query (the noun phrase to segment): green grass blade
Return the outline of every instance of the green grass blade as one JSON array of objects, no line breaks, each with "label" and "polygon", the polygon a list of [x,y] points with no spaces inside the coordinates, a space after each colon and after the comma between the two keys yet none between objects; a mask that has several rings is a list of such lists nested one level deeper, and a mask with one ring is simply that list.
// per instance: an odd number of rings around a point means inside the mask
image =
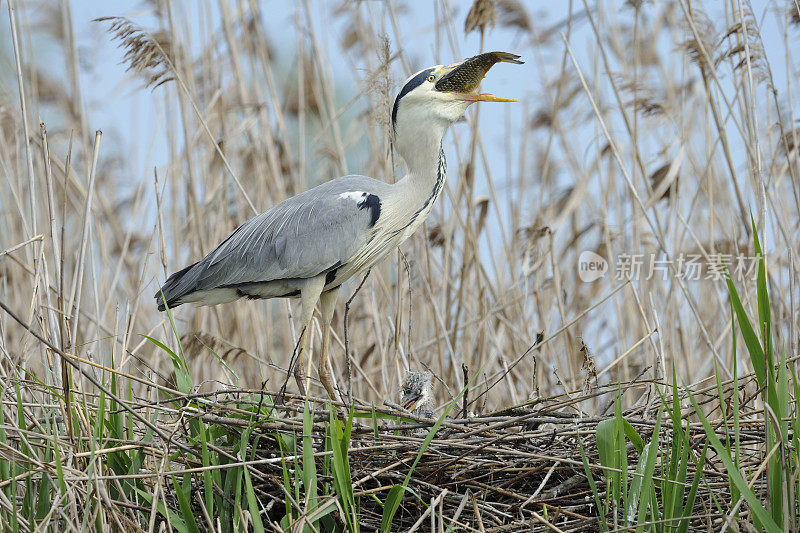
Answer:
[{"label": "green grass blade", "polygon": [[732,306],[738,322],[740,330],[751,359],[760,388],[764,386],[767,377],[766,374],[765,355],[759,340],[749,320],[730,276],[726,275],[726,281]]},{"label": "green grass blade", "polygon": [[[178,502],[180,511],[183,518],[186,529],[189,533],[199,533],[199,529],[194,517],[189,500],[187,497],[184,487],[178,482],[176,477],[172,474],[171,478],[175,496]],[[191,482],[190,478],[187,483]]]},{"label": "green grass blade", "polygon": [[577,438],[581,454],[585,474],[594,498],[597,510],[598,524],[601,531],[608,531],[608,527],[605,518],[608,514],[605,506],[604,506],[592,474],[589,462],[581,439]]},{"label": "green grass blade", "polygon": [[742,476],[728,453],[726,448],[720,441],[711,425],[703,413],[701,408],[692,394],[687,387],[687,392],[694,407],[695,411],[703,426],[708,440],[722,461],[729,475],[747,502],[753,514],[759,521],[768,533],[777,533],[782,532],[782,528],[779,527],[764,507]]},{"label": "green grass blade", "polygon": [[317,475],[313,444],[313,412],[310,408],[309,401],[304,402],[303,421],[302,452],[302,479],[306,494],[306,500],[310,502],[317,502],[317,485],[316,481]]},{"label": "green grass blade", "polygon": [[332,408],[330,412],[329,427],[332,450],[332,468],[334,487],[335,492],[339,495],[345,518],[349,520],[350,510],[350,498],[348,493],[352,488],[352,483],[350,476],[347,453],[347,448],[343,446],[344,436],[344,424],[336,416]]},{"label": "green grass blade", "polygon": [[625,503],[625,525],[634,525],[644,520],[638,518],[641,507],[644,506],[646,511],[645,483],[646,481],[646,467],[650,456],[655,455],[650,442],[645,446],[637,462],[634,475],[631,481],[628,493],[628,499]]},{"label": "green grass blade", "polygon": [[[284,489],[288,494],[292,494],[292,486],[287,463],[284,451],[286,449],[284,441],[279,434],[276,437],[281,455],[282,480]],[[293,508],[289,499],[284,499],[285,513],[285,517],[287,520],[285,527],[289,528],[294,520]]]},{"label": "green grass blade", "polygon": [[395,485],[390,490],[384,503],[384,512],[382,516],[381,531],[387,532],[390,531],[394,513],[395,512],[389,513],[386,511],[399,508],[405,489],[402,485]]},{"label": "green grass blade", "polygon": [[[173,529],[177,530],[180,533],[189,533],[190,531],[188,527],[181,518],[181,517],[172,510],[164,506],[163,502],[160,498],[156,503],[156,508],[161,515],[169,519]],[[139,495],[143,499],[151,506],[153,502],[152,494],[148,493],[137,487],[134,489]]]},{"label": "green grass blade", "polygon": [[[623,513],[628,504],[629,497],[628,490],[628,463],[627,448],[625,442],[624,417],[622,411],[621,392],[618,385],[618,389],[614,408],[617,432],[616,440],[617,452],[617,464],[621,471],[618,477],[618,491],[621,491],[623,506]],[[616,499],[614,505],[619,505],[619,499]]]},{"label": "green grass blade", "polygon": [[610,470],[603,470],[610,496],[612,502],[619,502],[620,498],[620,482],[621,474],[619,470],[620,466],[617,424],[617,419],[608,419],[598,423],[595,432],[600,464]]},{"label": "green grass blade", "polygon": [[668,473],[665,477],[667,481],[662,485],[662,497],[665,519],[669,520],[678,514],[682,503],[683,485],[685,481],[688,458],[688,449],[684,444],[680,401],[678,392],[676,371],[673,363],[672,374],[672,399],[671,406],[666,403],[666,399],[662,397],[662,401],[670,415],[672,426],[672,438]]},{"label": "green grass blade", "polygon": [[[38,521],[43,519],[51,510],[51,493],[52,485],[49,474],[43,472],[39,485],[36,501],[36,520]],[[43,458],[45,463],[49,463],[52,459],[50,442],[47,441]],[[52,427],[49,422],[46,425],[47,430],[51,430]]]},{"label": "green grass blade", "polygon": [[753,230],[754,250],[757,263],[757,276],[756,280],[758,307],[759,325],[759,332],[762,336],[764,351],[768,354],[772,354],[771,327],[771,316],[769,300],[769,296],[766,283],[766,267],[761,246],[756,228],[755,222],[751,214],[751,222]]},{"label": "green grass blade", "polygon": [[[644,462],[643,478],[641,478],[640,491],[638,495],[638,504],[637,523],[641,524],[645,521],[647,514],[649,497],[653,489],[653,476],[659,448],[658,445],[660,434],[661,422],[663,411],[663,406],[660,406],[657,414],[655,427],[650,441],[643,452],[640,458],[640,462]],[[658,518],[658,508],[653,508],[651,514],[654,520]],[[637,532],[643,531],[644,526],[638,526]]]},{"label": "green grass blade", "polygon": [[[737,470],[741,471],[740,466],[740,461],[741,457],[740,450],[739,397],[738,372],[737,336],[734,332],[731,336],[732,338],[733,379],[733,403],[732,407],[733,421],[734,450],[733,460]],[[740,494],[735,484],[731,482],[731,497],[732,501],[738,501]],[[731,328],[735,333],[734,321],[734,312],[731,301]]]},{"label": "green grass blade", "polygon": [[179,391],[184,394],[188,394],[192,391],[193,385],[188,369],[187,365],[182,355],[177,354],[162,342],[148,335],[141,334],[141,336],[147,339],[152,343],[167,353],[170,357],[172,361],[175,374],[176,383]]},{"label": "green grass blade", "polygon": [[[245,494],[252,523],[254,533],[264,533],[264,528],[260,513],[260,506],[258,500],[255,495],[250,474],[246,465],[243,469],[243,473],[245,485]],[[247,445],[252,429],[248,428],[242,435],[240,443],[240,457],[244,462],[247,458]],[[253,446],[253,453],[255,453],[255,446]]]},{"label": "green grass blade", "polygon": [[[205,424],[198,419],[192,420],[201,442],[201,464],[206,468],[217,462],[212,460],[212,453],[209,449],[208,443],[209,437]],[[214,503],[213,480],[212,473],[209,469],[202,472],[204,503],[209,516],[214,516]]]},{"label": "green grass blade", "polygon": [[[694,503],[696,498],[697,492],[701,478],[703,477],[702,470],[705,464],[705,461],[709,444],[708,440],[706,439],[700,459],[696,464],[695,474],[692,483],[688,497],[681,513],[685,518],[682,519],[679,525],[677,533],[687,533],[690,522],[690,518],[693,514]],[[688,444],[688,435],[687,438],[687,446]]]},{"label": "green grass blade", "polygon": [[635,429],[626,419],[622,418],[622,427],[624,431],[624,435],[628,438],[634,446],[638,453],[642,453],[645,444],[642,438]]}]

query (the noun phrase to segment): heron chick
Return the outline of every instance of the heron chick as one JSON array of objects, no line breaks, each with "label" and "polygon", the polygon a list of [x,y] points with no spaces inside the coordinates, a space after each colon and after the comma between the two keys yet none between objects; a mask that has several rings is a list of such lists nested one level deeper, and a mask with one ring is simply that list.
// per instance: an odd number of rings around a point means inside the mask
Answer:
[{"label": "heron chick", "polygon": [[400,405],[405,409],[415,415],[426,418],[434,418],[434,414],[430,407],[430,403],[432,399],[432,381],[433,375],[429,372],[409,372],[401,385],[400,392]]},{"label": "heron chick", "polygon": [[477,101],[514,102],[476,91],[487,71],[498,62],[522,63],[517,55],[504,52],[488,52],[449,66],[437,65],[418,72],[407,80],[395,100],[391,114],[395,149],[405,162],[408,173],[394,185],[357,174],[331,180],[288,199],[243,223],[203,259],[171,275],[155,295],[159,311],[186,303],[213,305],[246,298],[300,297],[302,329],[298,359],[293,373],[302,394],[306,391],[303,363],[310,334],[309,325],[318,302],[323,330],[322,353],[318,366],[321,381],[331,399],[335,399],[335,390],[328,366],[329,331],[340,286],[348,279],[366,271],[402,243],[424,222],[443,189],[446,168],[442,139],[449,126],[463,116],[469,106]]}]

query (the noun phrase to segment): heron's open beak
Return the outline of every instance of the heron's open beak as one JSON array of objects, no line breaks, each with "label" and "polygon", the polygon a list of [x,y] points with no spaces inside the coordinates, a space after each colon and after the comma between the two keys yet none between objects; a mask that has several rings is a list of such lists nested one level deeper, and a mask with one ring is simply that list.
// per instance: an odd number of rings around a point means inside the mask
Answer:
[{"label": "heron's open beak", "polygon": [[440,78],[435,85],[435,89],[442,92],[451,92],[458,99],[466,101],[516,102],[516,100],[497,97],[490,94],[473,92],[479,87],[482,80],[491,67],[500,62],[524,64],[517,59],[521,56],[505,52],[488,52],[467,59],[453,66],[449,67],[450,71]]},{"label": "heron's open beak", "polygon": [[456,98],[466,101],[478,101],[501,102],[518,102],[518,100],[499,97],[493,95],[488,93],[460,93]]}]

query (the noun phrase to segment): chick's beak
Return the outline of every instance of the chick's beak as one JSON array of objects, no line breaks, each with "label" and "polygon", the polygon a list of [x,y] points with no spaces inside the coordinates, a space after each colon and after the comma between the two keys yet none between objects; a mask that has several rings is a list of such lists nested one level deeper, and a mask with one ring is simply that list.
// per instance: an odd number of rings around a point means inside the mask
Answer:
[{"label": "chick's beak", "polygon": [[523,62],[517,59],[521,56],[505,52],[488,52],[467,59],[460,63],[447,67],[445,73],[435,85],[435,89],[442,92],[449,92],[457,99],[472,102],[480,101],[501,102],[516,102],[516,100],[497,97],[490,94],[475,92],[490,68],[499,62],[522,64]]},{"label": "chick's beak", "polygon": [[411,397],[404,402],[403,407],[408,411],[412,411],[415,406],[421,397],[418,395],[416,395]]}]

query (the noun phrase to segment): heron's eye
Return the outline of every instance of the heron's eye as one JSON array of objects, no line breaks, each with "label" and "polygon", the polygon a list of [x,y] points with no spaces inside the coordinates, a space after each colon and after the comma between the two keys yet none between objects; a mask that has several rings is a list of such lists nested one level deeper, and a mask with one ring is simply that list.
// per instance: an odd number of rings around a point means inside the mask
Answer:
[{"label": "heron's eye", "polygon": [[421,389],[418,389],[416,393],[417,395],[421,395],[422,391]]},{"label": "heron's eye", "polygon": [[433,82],[435,79],[435,75],[432,74],[428,76],[427,79],[428,82]]}]

